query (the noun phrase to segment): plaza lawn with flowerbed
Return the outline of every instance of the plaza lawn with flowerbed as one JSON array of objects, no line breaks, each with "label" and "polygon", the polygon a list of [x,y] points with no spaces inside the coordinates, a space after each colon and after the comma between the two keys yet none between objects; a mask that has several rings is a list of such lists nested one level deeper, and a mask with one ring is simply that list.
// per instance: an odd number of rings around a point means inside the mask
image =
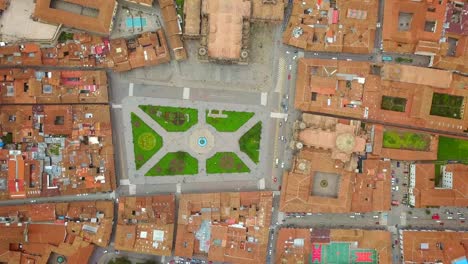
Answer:
[{"label": "plaza lawn with flowerbed", "polygon": [[[244,125],[248,120],[254,116],[254,113],[250,112],[243,112],[227,111],[211,110],[211,115],[209,111],[206,111],[206,122],[215,128],[218,132],[234,132]],[[216,115],[221,115],[220,117],[216,117]]]},{"label": "plaza lawn with flowerbed", "polygon": [[168,132],[181,132],[186,131],[196,124],[198,123],[198,110],[190,108],[184,108],[164,106],[141,105],[138,107],[147,114]]},{"label": "plaza lawn with flowerbed", "polygon": [[227,173],[243,173],[250,172],[250,170],[245,164],[235,153],[231,152],[218,152],[213,156],[206,160],[206,169],[208,174]]},{"label": "plaza lawn with flowerbed", "polygon": [[156,152],[160,150],[163,144],[163,138],[158,134],[150,127],[135,114],[131,112],[131,119],[134,150],[135,162],[136,169],[140,169]]},{"label": "plaza lawn with flowerbed", "polygon": [[198,160],[186,152],[172,152],[166,154],[162,159],[157,162],[155,166],[148,171],[145,176],[161,176],[184,175],[193,175],[198,173]]},{"label": "plaza lawn with flowerbed", "polygon": [[439,136],[438,151],[437,156],[439,161],[455,160],[460,161],[464,163],[468,163],[468,140],[464,140],[462,139]]},{"label": "plaza lawn with flowerbed", "polygon": [[239,142],[240,150],[249,156],[252,161],[257,164],[259,163],[260,142],[261,138],[262,123],[258,122],[248,131],[239,139]]},{"label": "plaza lawn with flowerbed", "polygon": [[386,130],[383,135],[383,147],[385,148],[398,149],[402,149],[420,151],[427,151],[429,147],[430,143],[430,136],[428,135],[409,132],[398,131]]},{"label": "plaza lawn with flowerbed", "polygon": [[462,119],[461,109],[462,109],[464,97],[462,96],[456,96],[447,94],[435,93],[433,95],[431,108],[430,115],[452,118],[457,119]]}]

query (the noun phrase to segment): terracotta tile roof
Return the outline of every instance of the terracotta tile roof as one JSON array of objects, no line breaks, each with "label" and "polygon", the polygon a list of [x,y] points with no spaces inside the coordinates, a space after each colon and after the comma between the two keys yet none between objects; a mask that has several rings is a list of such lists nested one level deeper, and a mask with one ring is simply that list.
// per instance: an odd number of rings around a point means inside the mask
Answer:
[{"label": "terracotta tile roof", "polygon": [[94,10],[97,10],[97,14],[95,17],[91,16],[78,14],[51,7],[51,0],[37,0],[35,10],[33,16],[39,19],[50,23],[59,24],[63,24],[69,27],[75,28],[91,32],[105,35],[109,35],[111,30],[112,30],[113,18],[115,14],[117,6],[117,2],[113,0],[92,1],[88,0],[68,0],[70,3]]},{"label": "terracotta tile roof", "polygon": [[461,259],[468,257],[468,232],[459,232],[447,231],[443,232],[437,231],[404,231],[402,232],[403,238],[402,242],[404,263],[440,262],[443,263],[455,263],[454,260]]},{"label": "terracotta tile roof", "polygon": [[[179,203],[178,224],[174,255],[188,257],[199,254],[208,254],[208,260],[235,263],[258,263],[266,261],[267,253],[267,243],[271,218],[272,192],[248,192],[234,193],[184,194],[181,197]],[[253,241],[246,239],[250,236]],[[211,246],[206,247],[207,243]]]}]

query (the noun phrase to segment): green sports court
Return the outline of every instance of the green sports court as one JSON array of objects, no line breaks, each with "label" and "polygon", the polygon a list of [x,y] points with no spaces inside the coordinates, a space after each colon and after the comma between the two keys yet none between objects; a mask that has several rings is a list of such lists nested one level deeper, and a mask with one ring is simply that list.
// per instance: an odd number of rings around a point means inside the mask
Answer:
[{"label": "green sports court", "polygon": [[376,250],[372,249],[350,249],[351,244],[343,242],[332,242],[328,244],[324,244],[314,243],[312,245],[311,253],[309,257],[309,263],[312,264],[378,264],[377,254]]}]

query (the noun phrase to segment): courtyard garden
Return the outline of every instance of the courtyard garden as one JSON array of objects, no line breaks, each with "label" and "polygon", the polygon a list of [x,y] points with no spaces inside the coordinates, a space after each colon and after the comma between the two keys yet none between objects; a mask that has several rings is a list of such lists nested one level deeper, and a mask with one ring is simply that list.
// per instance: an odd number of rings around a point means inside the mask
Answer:
[{"label": "courtyard garden", "polygon": [[443,161],[452,160],[460,161],[468,164],[468,140],[464,140],[462,139],[439,136],[438,152],[437,156],[439,161]]},{"label": "courtyard garden", "polygon": [[430,135],[402,131],[386,130],[383,135],[383,147],[385,148],[398,149],[402,149],[420,151],[428,151],[430,144]]},{"label": "courtyard garden", "polygon": [[386,96],[382,96],[382,98],[381,109],[400,112],[405,112],[407,100],[404,98],[394,97]]},{"label": "courtyard garden", "polygon": [[159,176],[182,175],[193,175],[198,173],[198,160],[186,152],[172,152],[166,154],[163,158],[158,161],[155,166],[148,171],[145,176]]},{"label": "courtyard garden", "polygon": [[131,120],[133,140],[134,152],[136,169],[140,169],[156,152],[160,150],[163,144],[162,137],[158,134],[135,114],[131,112]]},{"label": "courtyard garden", "polygon": [[168,132],[181,132],[186,131],[196,124],[198,123],[198,110],[190,108],[186,108],[163,106],[141,105],[138,107],[147,114]]},{"label": "courtyard garden", "polygon": [[463,105],[464,97],[438,93],[434,93],[433,95],[431,108],[430,115],[452,118],[457,119],[462,119],[462,115],[461,113]]},{"label": "courtyard garden", "polygon": [[246,165],[235,153],[231,152],[219,152],[206,160],[206,169],[208,174],[227,173],[243,173],[250,172],[250,169]]},{"label": "courtyard garden", "polygon": [[244,125],[248,120],[254,116],[254,113],[250,112],[223,111],[215,110],[206,111],[206,122],[215,128],[219,132],[234,132]]}]

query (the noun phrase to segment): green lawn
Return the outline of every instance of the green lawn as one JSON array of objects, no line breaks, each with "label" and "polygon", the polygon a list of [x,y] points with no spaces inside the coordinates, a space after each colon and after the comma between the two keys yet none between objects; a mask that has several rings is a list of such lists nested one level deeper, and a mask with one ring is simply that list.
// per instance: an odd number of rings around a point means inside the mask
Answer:
[{"label": "green lawn", "polygon": [[239,142],[240,150],[245,153],[251,158],[254,163],[258,163],[259,161],[259,156],[260,146],[261,136],[262,124],[263,123],[259,122],[256,124],[239,139]]},{"label": "green lawn", "polygon": [[428,135],[409,132],[397,131],[388,130],[384,131],[383,138],[383,148],[399,149],[403,149],[421,151],[427,151],[429,147],[430,141],[430,136]]},{"label": "green lawn", "polygon": [[386,96],[382,96],[382,98],[381,109],[400,112],[405,112],[407,100],[404,98],[394,97]]},{"label": "green lawn", "polygon": [[250,170],[245,164],[235,153],[231,152],[218,152],[213,156],[206,160],[206,169],[208,174],[225,173],[241,173],[250,172]]},{"label": "green lawn", "polygon": [[175,0],[176,4],[176,10],[178,15],[180,15],[182,21],[181,25],[182,23],[181,27],[184,28],[184,13],[183,9],[184,5],[184,0]]},{"label": "green lawn", "polygon": [[143,110],[147,114],[168,132],[179,132],[186,131],[194,125],[198,123],[198,110],[190,108],[183,108],[163,106],[141,105],[138,107]]},{"label": "green lawn", "polygon": [[[228,116],[224,118],[218,117],[208,117],[208,111],[206,111],[206,122],[215,128],[218,132],[235,132],[251,118],[255,115],[251,112],[221,111],[221,114]],[[217,110],[212,110],[212,113],[218,114],[220,112]]]},{"label": "green lawn", "polygon": [[465,140],[454,138],[439,136],[438,153],[438,161],[449,160],[455,160],[467,162],[468,160],[468,140]]},{"label": "green lawn", "polygon": [[171,152],[173,153],[168,153],[160,160],[159,160],[157,164],[147,172],[145,176],[158,176],[181,175],[192,175],[198,173],[198,160],[185,152]]},{"label": "green lawn", "polygon": [[442,164],[435,164],[435,186],[438,187],[441,183],[442,177],[441,172],[441,168]]},{"label": "green lawn", "polygon": [[457,119],[462,119],[461,111],[463,103],[464,97],[460,96],[455,96],[447,94],[435,93],[433,95],[431,108],[430,115],[440,116],[445,117]]},{"label": "green lawn", "polygon": [[135,114],[131,112],[132,133],[133,137],[135,160],[136,169],[140,169],[143,165],[146,162],[158,151],[160,150],[163,144],[163,138],[158,134]]}]

